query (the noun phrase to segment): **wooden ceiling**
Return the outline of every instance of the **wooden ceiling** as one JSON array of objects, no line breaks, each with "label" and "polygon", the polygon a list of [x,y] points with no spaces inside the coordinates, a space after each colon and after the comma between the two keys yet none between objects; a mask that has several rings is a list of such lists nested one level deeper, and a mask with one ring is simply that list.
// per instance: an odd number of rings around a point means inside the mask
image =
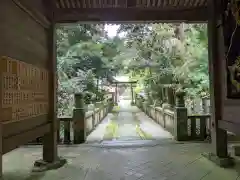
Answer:
[{"label": "wooden ceiling", "polygon": [[56,7],[65,9],[66,8],[156,8],[160,9],[169,8],[175,8],[188,9],[207,6],[207,0],[56,0]]},{"label": "wooden ceiling", "polygon": [[134,23],[171,22],[206,22],[208,19],[207,0],[37,0],[12,0],[15,4],[31,14],[31,16],[35,16],[40,19],[46,24],[44,19],[41,15],[52,21],[52,20],[56,23],[92,22],[117,23]]},{"label": "wooden ceiling", "polygon": [[54,1],[54,17],[55,21],[60,22],[92,21],[111,22],[135,22],[158,21],[162,22],[169,21],[177,21],[192,22],[194,21],[199,22],[203,22],[207,20],[207,0],[51,0]]}]

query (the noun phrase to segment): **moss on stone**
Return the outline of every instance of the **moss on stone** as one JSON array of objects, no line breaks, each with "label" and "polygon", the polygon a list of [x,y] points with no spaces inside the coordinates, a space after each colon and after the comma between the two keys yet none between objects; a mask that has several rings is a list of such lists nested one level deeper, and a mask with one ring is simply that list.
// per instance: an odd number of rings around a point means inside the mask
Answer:
[{"label": "moss on stone", "polygon": [[117,122],[115,120],[111,120],[107,126],[106,125],[105,133],[103,137],[104,140],[111,140],[115,138],[117,138],[118,126]]},{"label": "moss on stone", "polygon": [[141,138],[141,139],[146,140],[152,140],[153,138],[151,134],[145,132],[141,129],[140,125],[136,125],[136,131]]}]

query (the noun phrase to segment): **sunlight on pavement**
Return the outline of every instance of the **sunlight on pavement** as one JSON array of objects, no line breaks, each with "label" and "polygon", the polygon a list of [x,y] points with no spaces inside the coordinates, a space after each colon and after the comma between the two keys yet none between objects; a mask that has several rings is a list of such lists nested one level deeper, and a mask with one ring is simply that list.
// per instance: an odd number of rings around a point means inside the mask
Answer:
[{"label": "sunlight on pavement", "polygon": [[154,140],[154,139],[151,134],[144,132],[142,128],[141,130],[141,127],[138,125],[136,125],[136,131],[141,138],[141,139],[148,140]]},{"label": "sunlight on pavement", "polygon": [[103,137],[104,140],[109,140],[116,139],[118,134],[118,123],[117,125],[116,121],[112,120],[110,120],[109,124],[106,126],[105,133]]}]

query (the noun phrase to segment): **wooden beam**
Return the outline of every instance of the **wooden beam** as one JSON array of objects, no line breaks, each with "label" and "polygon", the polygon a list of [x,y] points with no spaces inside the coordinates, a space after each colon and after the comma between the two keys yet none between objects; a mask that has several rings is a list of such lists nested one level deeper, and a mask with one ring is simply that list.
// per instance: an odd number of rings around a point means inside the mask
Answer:
[{"label": "wooden beam", "polygon": [[42,27],[47,28],[49,27],[50,23],[46,16],[40,12],[39,12],[35,9],[32,8],[26,4],[19,0],[12,0],[17,6],[25,12],[36,22],[42,26]]},{"label": "wooden beam", "polygon": [[103,8],[101,9],[97,8],[91,9],[87,8],[83,9],[57,9],[54,13],[54,18],[55,22],[62,23],[71,23],[80,21],[85,22],[113,22],[115,23],[144,22],[148,21],[153,22],[171,22],[175,21],[188,22],[206,22],[208,17],[207,16],[207,7],[201,7],[203,8],[184,10],[163,10],[159,9],[151,10],[146,10],[134,8],[126,8],[128,9],[120,8]]},{"label": "wooden beam", "polygon": [[[2,136],[5,138],[9,136],[13,136],[14,135],[19,134],[32,129],[41,125],[49,123],[48,122],[48,120],[47,115],[43,115],[32,118],[23,120],[11,121],[2,122]],[[39,137],[37,137],[31,136],[32,140],[33,140]]]},{"label": "wooden beam", "polygon": [[35,139],[34,138],[34,137],[38,137],[49,132],[50,128],[50,123],[46,123],[48,124],[41,125],[27,131],[25,131],[19,134],[16,134],[12,136],[5,138],[2,139],[3,147],[2,152],[3,150],[3,154],[4,154],[11,151],[12,150],[17,148],[21,145],[25,144],[30,141]]}]

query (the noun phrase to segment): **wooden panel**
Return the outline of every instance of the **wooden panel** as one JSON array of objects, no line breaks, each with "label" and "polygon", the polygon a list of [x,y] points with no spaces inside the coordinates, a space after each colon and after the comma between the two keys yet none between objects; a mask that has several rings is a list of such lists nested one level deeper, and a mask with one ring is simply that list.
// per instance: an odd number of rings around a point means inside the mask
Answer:
[{"label": "wooden panel", "polygon": [[1,69],[0,73],[1,87],[1,97],[2,101],[0,106],[0,110],[2,115],[0,118],[1,121],[13,121],[27,119],[35,117],[42,115],[48,114],[48,70],[44,69],[19,61],[6,57],[2,57],[0,60],[0,65]]},{"label": "wooden panel", "polygon": [[45,0],[39,0],[35,1],[31,0],[10,0],[12,1],[21,9],[25,12],[35,21],[45,28],[49,28],[50,24],[49,19],[49,15],[50,15],[48,11],[46,9],[50,7],[47,5]]},{"label": "wooden panel", "polygon": [[41,3],[41,1],[19,0],[4,0],[0,2],[0,40],[0,115],[1,113],[0,119],[3,137],[3,152],[5,153],[10,151],[17,147],[35,139],[50,131],[49,118],[49,76],[48,71],[49,67],[48,63],[49,56],[47,38],[48,29],[41,24],[36,18],[37,16],[41,19],[38,13],[44,13],[41,7],[34,6],[38,9],[35,15],[31,15],[31,13],[20,3],[27,3],[31,9],[33,3]]},{"label": "wooden panel", "polygon": [[1,24],[0,29],[0,56],[6,56],[32,64],[41,67],[47,68],[48,51],[47,50],[47,30],[45,29],[25,12],[14,3],[10,0],[5,0],[0,2],[0,20]]},{"label": "wooden panel", "polygon": [[35,128],[28,131],[26,131],[20,134],[6,138],[3,139],[3,154],[4,154],[11,151],[12,150],[19,147],[21,145],[25,144],[30,141],[34,139],[35,138],[42,136],[46,133],[50,131],[50,124],[46,124]]},{"label": "wooden panel", "polygon": [[[21,133],[28,130],[33,129],[38,126],[48,123],[47,115],[44,115],[36,117],[28,119],[27,119],[20,121],[7,121],[2,123],[2,127],[3,129],[2,131],[3,137],[6,137]],[[33,139],[35,139],[34,136]]]},{"label": "wooden panel", "polygon": [[46,15],[46,8],[44,2],[44,0],[36,0],[38,1],[34,0],[36,1],[30,0],[13,0],[16,2],[22,2],[20,3],[26,6],[26,7],[30,9],[36,13],[39,13],[43,15]]}]

